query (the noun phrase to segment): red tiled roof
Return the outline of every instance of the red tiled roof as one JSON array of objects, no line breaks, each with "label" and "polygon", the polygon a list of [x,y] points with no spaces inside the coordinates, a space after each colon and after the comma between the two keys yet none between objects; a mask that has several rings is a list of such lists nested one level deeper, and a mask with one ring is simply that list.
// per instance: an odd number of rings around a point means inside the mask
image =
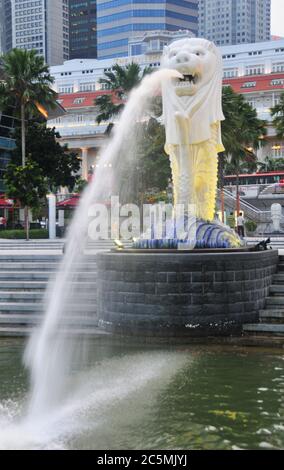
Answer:
[{"label": "red tiled roof", "polygon": [[[284,90],[284,73],[277,73],[273,74],[252,76],[247,76],[234,78],[224,79],[223,82],[224,85],[231,85],[231,86],[235,92],[244,94],[248,93],[264,91]],[[94,100],[101,95],[112,94],[112,92],[108,90],[99,90],[101,91],[89,92],[80,92],[69,94],[60,94],[58,97],[60,104],[64,109],[77,109],[94,106]],[[83,102],[75,102],[79,99],[82,98]],[[113,100],[118,103],[117,99]]]},{"label": "red tiled roof", "polygon": [[[90,92],[80,92],[69,94],[60,94],[58,95],[58,99],[62,107],[66,109],[72,109],[90,107],[94,106],[94,100],[101,95],[112,94],[112,92],[107,90],[100,90],[102,91]],[[75,102],[82,97],[83,101],[81,102]]]},{"label": "red tiled roof", "polygon": [[284,90],[284,73],[276,73],[274,74],[261,75],[253,76],[247,76],[235,78],[226,79],[222,80],[224,85],[230,85],[236,93],[243,93],[241,94],[257,92],[266,91]]}]

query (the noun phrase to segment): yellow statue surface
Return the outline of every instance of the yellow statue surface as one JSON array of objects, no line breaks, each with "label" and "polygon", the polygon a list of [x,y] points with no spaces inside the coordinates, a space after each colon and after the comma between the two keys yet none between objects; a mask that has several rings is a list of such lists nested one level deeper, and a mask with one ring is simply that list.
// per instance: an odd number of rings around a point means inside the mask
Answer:
[{"label": "yellow statue surface", "polygon": [[222,110],[222,57],[219,51],[213,43],[204,39],[186,38],[174,42],[164,49],[162,67],[176,70],[182,74],[183,78],[176,78],[164,81],[162,86],[163,106],[163,116],[166,133],[166,140],[165,149],[170,159],[173,182],[174,200],[175,204],[194,205],[194,215],[198,218],[210,221],[214,220],[217,184],[218,160],[218,153],[224,150],[221,138],[221,121],[225,119]]}]

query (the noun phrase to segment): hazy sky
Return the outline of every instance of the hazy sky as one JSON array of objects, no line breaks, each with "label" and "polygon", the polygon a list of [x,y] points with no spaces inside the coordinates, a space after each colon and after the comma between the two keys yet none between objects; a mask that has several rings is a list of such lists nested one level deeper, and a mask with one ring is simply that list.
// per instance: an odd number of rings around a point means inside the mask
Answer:
[{"label": "hazy sky", "polygon": [[272,34],[283,36],[284,36],[284,0],[272,0]]}]

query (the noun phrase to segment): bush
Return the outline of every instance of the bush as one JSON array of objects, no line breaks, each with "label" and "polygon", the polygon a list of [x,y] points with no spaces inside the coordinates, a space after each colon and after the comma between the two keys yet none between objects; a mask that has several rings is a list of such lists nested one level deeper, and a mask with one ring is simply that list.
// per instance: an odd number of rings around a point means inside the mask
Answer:
[{"label": "bush", "polygon": [[245,223],[245,227],[247,231],[252,233],[256,231],[257,227],[257,224],[253,221],[246,221]]},{"label": "bush", "polygon": [[[0,233],[0,239],[25,239],[26,235],[24,230],[18,229],[20,230],[1,230]],[[30,232],[30,239],[47,239],[49,236],[48,230],[44,229],[31,229]]]}]

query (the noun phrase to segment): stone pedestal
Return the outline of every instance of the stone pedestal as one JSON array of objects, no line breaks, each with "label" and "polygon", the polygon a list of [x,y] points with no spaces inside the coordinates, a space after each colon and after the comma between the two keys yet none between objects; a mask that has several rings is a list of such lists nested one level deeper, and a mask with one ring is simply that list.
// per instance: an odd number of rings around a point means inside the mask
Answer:
[{"label": "stone pedestal", "polygon": [[257,321],[260,309],[264,307],[265,299],[268,295],[273,275],[276,271],[278,259],[278,252],[273,250],[262,252],[184,253],[180,252],[162,253],[144,251],[133,253],[115,252],[101,253],[97,255],[98,269],[98,313],[100,325],[109,331],[128,336],[138,335],[149,337],[190,337],[223,336],[241,333],[243,324]]}]

